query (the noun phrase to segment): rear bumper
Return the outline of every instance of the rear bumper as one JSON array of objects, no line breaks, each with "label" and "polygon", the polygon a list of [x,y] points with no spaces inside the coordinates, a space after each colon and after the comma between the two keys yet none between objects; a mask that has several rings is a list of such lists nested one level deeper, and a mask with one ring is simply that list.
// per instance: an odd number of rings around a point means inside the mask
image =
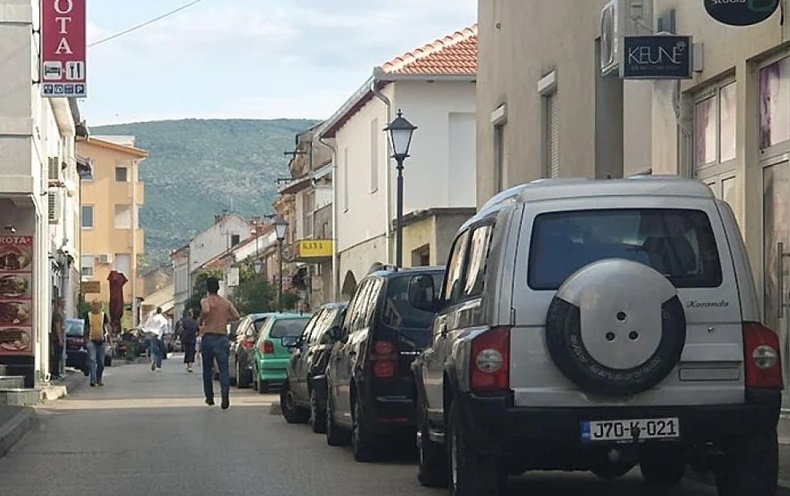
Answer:
[{"label": "rear bumper", "polygon": [[776,429],[780,411],[781,393],[777,391],[761,391],[750,395],[749,402],[735,405],[647,407],[548,408],[511,407],[507,395],[480,396],[469,393],[458,395],[454,399],[460,402],[463,423],[479,448],[508,452],[517,452],[545,441],[554,445],[561,445],[568,449],[588,447],[592,444],[582,441],[581,426],[583,421],[642,419],[678,417],[680,426],[680,442],[686,445],[715,444],[728,438],[751,435]]},{"label": "rear bumper", "polygon": [[289,362],[288,358],[265,358],[258,362],[258,370],[259,378],[262,380],[274,382],[284,382],[287,378],[287,367]]},{"label": "rear bumper", "polygon": [[83,370],[87,368],[88,360],[88,355],[87,351],[73,350],[67,350],[66,357],[66,366],[75,368],[79,370]]}]

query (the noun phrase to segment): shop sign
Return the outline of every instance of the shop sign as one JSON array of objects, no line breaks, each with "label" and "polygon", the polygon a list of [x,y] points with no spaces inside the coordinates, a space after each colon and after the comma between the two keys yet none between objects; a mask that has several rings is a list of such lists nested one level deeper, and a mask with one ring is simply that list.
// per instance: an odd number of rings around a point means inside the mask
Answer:
[{"label": "shop sign", "polygon": [[41,0],[41,51],[40,55],[41,65],[40,71],[43,96],[56,98],[71,97],[83,98],[87,97],[86,82],[86,0]]},{"label": "shop sign", "polygon": [[298,241],[298,253],[300,258],[326,258],[332,256],[333,248],[333,241],[325,239],[307,239]]},{"label": "shop sign", "polygon": [[33,300],[34,288],[33,259],[33,236],[0,236],[0,356],[8,356],[33,355],[33,317],[34,309]]},{"label": "shop sign", "polygon": [[776,11],[779,5],[779,0],[703,0],[705,9],[711,17],[721,23],[732,26],[749,26],[757,24],[766,20]]},{"label": "shop sign", "polygon": [[692,38],[688,36],[664,35],[654,35],[652,36],[625,36],[624,41],[624,58],[621,69],[621,76],[625,79],[649,79],[653,80],[666,79],[687,79],[692,77]]},{"label": "shop sign", "polygon": [[81,292],[84,294],[97,294],[101,293],[101,285],[100,281],[85,281],[81,283]]}]

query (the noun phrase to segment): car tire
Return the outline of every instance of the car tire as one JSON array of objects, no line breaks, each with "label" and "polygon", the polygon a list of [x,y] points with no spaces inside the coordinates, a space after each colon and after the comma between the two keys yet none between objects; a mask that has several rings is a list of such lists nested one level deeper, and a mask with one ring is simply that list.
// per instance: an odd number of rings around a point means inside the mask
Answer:
[{"label": "car tire", "polygon": [[245,374],[242,373],[247,371],[241,371],[239,360],[237,358],[236,363],[236,371],[235,369],[236,377],[236,389],[244,389],[249,387],[249,381],[246,380]]},{"label": "car tire", "polygon": [[719,496],[773,496],[777,493],[779,468],[778,440],[776,430],[746,436],[723,447],[724,455],[716,472],[716,483]]},{"label": "car tire", "polygon": [[328,394],[327,398],[326,413],[326,441],[328,445],[333,447],[344,446],[348,444],[350,440],[350,433],[336,424],[334,418],[334,406],[331,394]]},{"label": "car tire", "polygon": [[310,395],[310,423],[313,433],[322,434],[326,432],[327,423],[326,420],[326,410],[325,406],[322,406],[316,396],[315,392],[311,388]]},{"label": "car tire", "polygon": [[81,372],[83,372],[84,376],[89,376],[89,370],[87,369],[85,369]]},{"label": "car tire", "polygon": [[448,484],[447,453],[444,445],[431,440],[429,436],[429,426],[422,410],[419,410],[417,415],[421,418],[416,437],[416,445],[418,456],[418,481],[423,486],[431,488],[446,488]]},{"label": "car tire", "polygon": [[685,475],[686,463],[686,458],[683,452],[679,449],[664,449],[658,446],[656,446],[649,450],[643,450],[640,459],[640,469],[644,483],[647,487],[661,488],[665,488],[679,485]]},{"label": "car tire", "polygon": [[104,366],[107,367],[112,367],[112,357],[110,356],[105,356],[104,359]]},{"label": "car tire", "polygon": [[288,423],[293,424],[306,423],[309,419],[309,410],[303,408],[296,405],[293,394],[287,380],[283,385],[280,392],[280,397],[281,409],[283,416]]},{"label": "car tire", "polygon": [[377,460],[379,453],[377,444],[378,440],[376,436],[371,432],[365,421],[361,406],[361,402],[355,398],[353,402],[352,430],[351,437],[352,451],[355,461],[365,463],[372,462]]},{"label": "car tire", "polygon": [[268,381],[264,380],[259,380],[258,385],[258,390],[259,394],[269,394],[270,390],[270,386]]},{"label": "car tire", "polygon": [[463,426],[460,413],[460,407],[453,401],[450,407],[448,427],[448,481],[451,496],[498,496],[503,493],[504,482],[496,457],[489,454],[480,454],[469,445],[467,435]]}]

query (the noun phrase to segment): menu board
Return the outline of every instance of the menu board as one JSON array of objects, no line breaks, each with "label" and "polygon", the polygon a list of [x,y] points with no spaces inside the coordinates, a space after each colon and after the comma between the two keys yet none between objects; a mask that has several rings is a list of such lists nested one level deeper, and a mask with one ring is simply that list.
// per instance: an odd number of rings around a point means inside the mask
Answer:
[{"label": "menu board", "polygon": [[33,329],[32,325],[33,313],[33,236],[0,236],[0,356],[17,355],[33,355]]}]

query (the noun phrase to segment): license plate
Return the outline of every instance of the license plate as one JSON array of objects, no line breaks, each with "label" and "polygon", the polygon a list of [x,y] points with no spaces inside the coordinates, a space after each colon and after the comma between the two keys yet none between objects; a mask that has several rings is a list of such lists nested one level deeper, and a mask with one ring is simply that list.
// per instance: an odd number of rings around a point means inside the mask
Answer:
[{"label": "license plate", "polygon": [[655,439],[674,439],[680,436],[679,422],[678,418],[662,418],[658,419],[636,419],[620,420],[586,421],[582,422],[581,429],[582,441],[587,442],[613,441],[617,442],[632,441],[636,437],[640,441]]}]

